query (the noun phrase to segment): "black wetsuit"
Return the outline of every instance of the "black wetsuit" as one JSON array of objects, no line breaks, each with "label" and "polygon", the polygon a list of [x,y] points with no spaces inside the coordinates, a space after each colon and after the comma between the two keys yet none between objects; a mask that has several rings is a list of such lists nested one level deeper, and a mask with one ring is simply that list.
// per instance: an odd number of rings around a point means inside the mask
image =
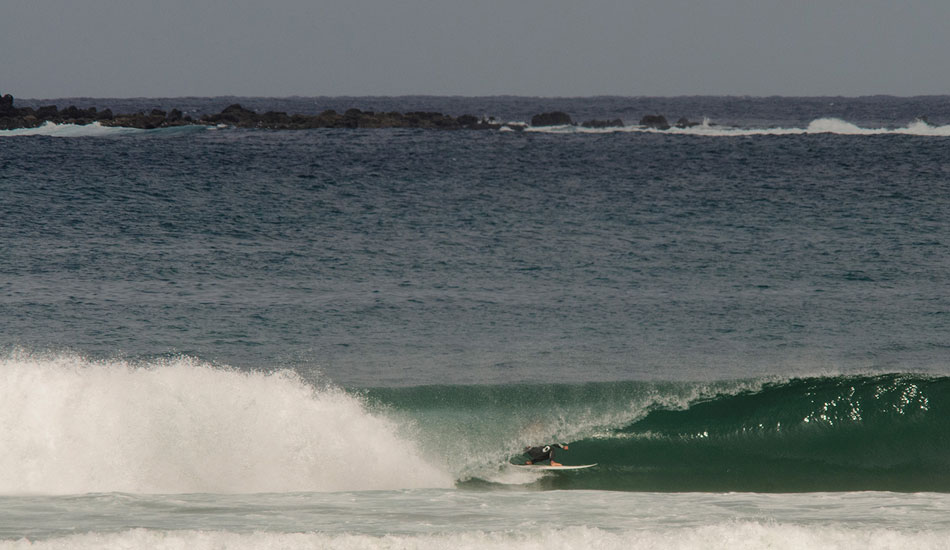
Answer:
[{"label": "black wetsuit", "polygon": [[554,455],[554,448],[564,449],[564,447],[559,444],[554,444],[550,445],[540,446],[526,448],[524,453],[528,456],[532,464],[536,464],[545,461],[552,460]]}]

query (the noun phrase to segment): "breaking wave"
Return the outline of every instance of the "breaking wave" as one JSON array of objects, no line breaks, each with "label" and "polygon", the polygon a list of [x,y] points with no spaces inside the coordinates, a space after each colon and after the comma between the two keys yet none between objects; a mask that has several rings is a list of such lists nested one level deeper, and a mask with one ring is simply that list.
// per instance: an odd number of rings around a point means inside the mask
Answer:
[{"label": "breaking wave", "polygon": [[[546,489],[605,489],[629,491],[757,491],[764,492],[873,490],[950,492],[950,377],[892,374],[695,383],[634,381],[610,383],[429,386],[351,390],[308,382],[293,372],[244,372],[183,358],[138,365],[120,361],[92,361],[71,355],[39,356],[15,352],[0,360],[0,432],[5,448],[0,455],[0,494],[70,494],[96,492],[163,493],[227,493],[382,490],[431,487],[523,485]],[[599,463],[594,469],[546,476],[513,468],[525,446],[555,441],[571,443],[557,458],[565,464]]]},{"label": "breaking wave", "polygon": [[[651,133],[674,135],[687,135],[711,137],[777,136],[829,134],[856,136],[901,135],[932,137],[950,137],[950,125],[934,126],[922,120],[917,120],[903,127],[891,128],[867,128],[836,118],[815,119],[804,128],[788,127],[745,128],[718,125],[707,119],[692,127],[661,129],[632,125],[592,128],[571,125],[538,127],[532,127],[522,123],[510,123],[500,129],[504,132],[519,130],[536,133],[563,134]],[[111,137],[137,135],[172,135],[225,127],[211,127],[192,125],[145,130],[136,128],[103,126],[97,122],[85,125],[46,123],[38,127],[7,130],[0,130],[0,137],[43,136],[67,138],[82,137]]]},{"label": "breaking wave", "polygon": [[621,132],[638,133],[652,133],[676,135],[690,135],[712,137],[773,136],[828,134],[860,136],[887,135],[904,135],[934,137],[950,137],[950,125],[934,126],[922,120],[916,120],[903,127],[891,128],[867,128],[836,118],[822,118],[814,120],[803,128],[786,128],[782,127],[760,128],[743,128],[717,125],[708,120],[694,126],[681,128],[673,127],[664,130],[634,125],[617,126],[604,128],[588,128],[576,126],[528,127],[525,131],[547,133],[586,133],[597,134]]},{"label": "breaking wave", "polygon": [[23,128],[8,130],[0,130],[0,137],[41,136],[64,138],[87,137],[108,137],[157,134],[164,135],[186,133],[205,130],[205,126],[184,126],[154,129],[150,130],[126,127],[103,126],[98,121],[86,125],[68,124],[59,124],[47,121],[37,128]]},{"label": "breaking wave", "polygon": [[[835,376],[772,381],[724,382],[710,384],[626,382],[603,384],[480,387],[441,387],[376,390],[378,398],[412,411],[415,418],[443,447],[467,443],[473,450],[458,448],[452,454],[468,459],[460,477],[471,483],[534,483],[545,489],[605,489],[635,491],[750,491],[773,492],[874,490],[950,492],[950,378],[903,374]],[[555,441],[570,441],[570,450],[557,456],[565,464],[599,463],[597,468],[527,480],[511,473],[508,461],[520,462],[519,450],[526,445]],[[495,471],[483,465],[496,464]]]}]

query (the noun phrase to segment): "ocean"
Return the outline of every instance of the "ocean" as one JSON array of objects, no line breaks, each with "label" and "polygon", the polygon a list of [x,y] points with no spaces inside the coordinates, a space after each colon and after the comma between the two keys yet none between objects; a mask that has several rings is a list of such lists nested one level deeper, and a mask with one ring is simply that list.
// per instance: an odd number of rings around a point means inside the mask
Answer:
[{"label": "ocean", "polygon": [[[17,106],[72,105],[124,112],[179,108],[187,114],[214,113],[235,102],[252,109],[312,114],[328,109],[470,114],[521,123],[542,112],[561,110],[580,120],[623,118],[624,128],[549,127],[508,130],[327,129],[275,131],[196,126],[149,130],[63,125],[0,132],[0,549],[51,548],[386,548],[678,548],[950,548],[950,97],[874,98],[637,97],[551,98],[492,97],[17,99]],[[516,468],[527,445],[569,443],[555,458],[565,464],[598,464],[579,471],[541,472]],[[695,127],[654,130],[637,124],[648,113],[700,122]]]}]

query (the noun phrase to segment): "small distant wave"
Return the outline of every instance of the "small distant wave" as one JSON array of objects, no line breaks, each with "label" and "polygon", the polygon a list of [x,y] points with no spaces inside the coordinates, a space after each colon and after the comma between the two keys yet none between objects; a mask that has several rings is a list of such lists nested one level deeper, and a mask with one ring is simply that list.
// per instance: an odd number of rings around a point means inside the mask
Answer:
[{"label": "small distant wave", "polygon": [[0,130],[0,137],[45,136],[63,138],[90,137],[110,137],[136,135],[168,135],[186,133],[206,130],[205,126],[189,126],[162,128],[150,130],[126,127],[103,126],[99,121],[84,125],[70,124],[59,124],[47,121],[40,126],[33,128],[22,128],[10,130]]},{"label": "small distant wave", "polygon": [[830,134],[860,136],[887,135],[906,135],[930,137],[950,137],[950,125],[934,126],[922,120],[918,120],[900,128],[867,128],[836,118],[823,118],[814,120],[803,128],[786,128],[782,127],[762,128],[745,128],[717,125],[708,120],[694,126],[681,128],[673,127],[663,130],[636,125],[618,126],[603,128],[590,128],[568,125],[544,127],[527,127],[524,131],[553,134],[602,134],[622,132],[633,133],[652,133],[674,135],[687,135],[711,137],[776,136]]}]

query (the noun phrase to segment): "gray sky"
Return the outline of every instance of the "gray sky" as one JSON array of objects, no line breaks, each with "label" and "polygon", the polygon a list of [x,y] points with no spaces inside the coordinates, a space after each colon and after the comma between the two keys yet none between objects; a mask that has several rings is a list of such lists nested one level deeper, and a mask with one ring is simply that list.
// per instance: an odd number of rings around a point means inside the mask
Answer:
[{"label": "gray sky", "polygon": [[642,95],[905,95],[950,94],[950,0],[256,0],[5,0],[0,11],[0,92],[24,98],[249,95],[529,95],[533,96]]}]

